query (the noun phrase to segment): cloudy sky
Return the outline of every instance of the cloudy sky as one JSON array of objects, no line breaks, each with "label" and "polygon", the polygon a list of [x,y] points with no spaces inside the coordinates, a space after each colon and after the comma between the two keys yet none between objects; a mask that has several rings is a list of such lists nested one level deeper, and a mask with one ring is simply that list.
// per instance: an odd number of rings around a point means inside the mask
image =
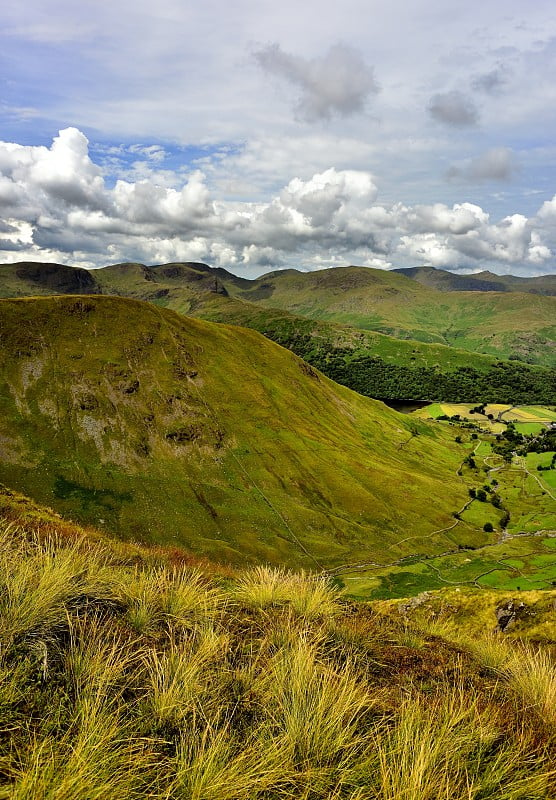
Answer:
[{"label": "cloudy sky", "polygon": [[485,269],[522,275],[556,273],[556,10],[549,0],[451,3],[434,0],[237,0],[94,1],[90,0],[6,0],[0,14],[0,263],[30,259],[93,267],[128,260],[152,264],[176,260],[201,260],[249,277],[291,265],[304,270],[351,263],[385,268],[425,264],[470,272]]}]

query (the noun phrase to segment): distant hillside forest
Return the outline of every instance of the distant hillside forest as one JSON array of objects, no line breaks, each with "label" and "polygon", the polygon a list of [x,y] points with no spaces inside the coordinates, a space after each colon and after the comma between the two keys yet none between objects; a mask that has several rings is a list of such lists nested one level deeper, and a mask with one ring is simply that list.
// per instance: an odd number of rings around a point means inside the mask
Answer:
[{"label": "distant hillside forest", "polygon": [[379,357],[357,354],[353,349],[329,346],[321,341],[315,348],[315,339],[309,335],[295,334],[289,337],[267,330],[265,335],[294,352],[333,380],[363,395],[384,400],[432,400],[442,402],[481,402],[522,404],[529,403],[553,403],[556,397],[556,370],[534,368],[517,361],[503,361],[496,363],[487,371],[480,371],[472,367],[460,367],[448,372],[436,367],[399,365],[390,363]]}]

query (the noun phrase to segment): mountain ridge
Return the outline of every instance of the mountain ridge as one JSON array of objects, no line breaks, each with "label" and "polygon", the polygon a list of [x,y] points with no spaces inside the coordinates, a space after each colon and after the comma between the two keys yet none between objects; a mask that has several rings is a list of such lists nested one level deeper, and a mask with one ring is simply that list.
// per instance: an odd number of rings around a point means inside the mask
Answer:
[{"label": "mountain ridge", "polygon": [[[86,286],[89,293],[135,297],[194,316],[252,326],[289,346],[286,338],[277,339],[272,332],[277,313],[290,316],[289,329],[307,328],[307,320],[313,320],[312,326],[336,325],[328,329],[327,338],[368,339],[373,332],[379,358],[385,350],[395,363],[426,367],[437,364],[444,373],[453,360],[463,363],[465,351],[470,362],[480,353],[492,359],[509,359],[556,368],[556,308],[554,297],[514,291],[440,291],[396,272],[357,267],[340,267],[308,273],[293,270],[275,271],[253,280],[238,277],[221,268],[215,269],[198,262],[178,262],[150,267],[130,261],[86,273],[93,283]],[[27,272],[32,272],[33,280],[23,281],[16,276],[21,264],[0,266],[0,295],[13,296],[46,295],[64,291],[64,278],[56,282],[51,276],[57,265],[26,265]],[[426,351],[427,344],[454,348],[454,358],[449,358],[447,351]],[[393,339],[391,347],[375,338],[378,333]],[[74,268],[58,267],[66,273]],[[265,325],[264,315],[268,315],[269,325]],[[306,358],[308,351],[297,351]],[[365,352],[373,356],[372,347]],[[437,275],[448,275],[437,269]]]}]

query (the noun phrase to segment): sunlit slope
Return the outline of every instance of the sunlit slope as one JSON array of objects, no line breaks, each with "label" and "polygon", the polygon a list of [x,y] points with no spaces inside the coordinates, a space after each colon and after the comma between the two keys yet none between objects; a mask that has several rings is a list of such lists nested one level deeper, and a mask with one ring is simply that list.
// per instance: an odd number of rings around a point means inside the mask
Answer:
[{"label": "sunlit slope", "polygon": [[[467,491],[456,475],[458,454],[452,452],[450,436],[334,384],[292,354],[251,331],[189,319],[151,305],[118,298],[92,297],[55,297],[1,302],[0,480],[76,519],[116,531],[125,536],[168,544],[174,542],[222,560],[260,560],[309,565],[404,555],[410,545],[396,544],[417,531],[423,535],[450,524],[451,512],[461,505]],[[430,540],[431,553],[437,548],[434,536]]]},{"label": "sunlit slope", "polygon": [[270,274],[259,279],[251,289],[237,291],[238,296],[266,306],[284,309],[303,316],[349,324],[362,329],[371,329],[397,337],[440,343],[502,357],[517,356],[545,365],[556,365],[556,298],[517,292],[447,292],[428,287],[397,273],[358,267],[346,267],[307,273],[291,270]]},{"label": "sunlit slope", "polygon": [[[239,278],[226,270],[195,262],[181,262],[150,267],[136,263],[118,264],[90,272],[55,264],[26,264],[0,265],[0,296],[17,297],[34,295],[78,293],[113,294],[142,299],[189,314],[221,321],[229,315],[230,321],[264,330],[264,320],[255,320],[252,309],[235,305],[233,300],[322,322],[328,322],[389,335],[395,339],[448,346],[466,352],[487,354],[494,358],[516,358],[535,364],[556,367],[556,297],[518,291],[551,292],[550,276],[526,280],[503,275],[497,284],[490,272],[465,277],[430,268],[417,268],[415,277],[432,281],[434,286],[422,285],[418,280],[398,272],[357,267],[335,268],[310,273],[288,270],[268,274],[256,280]],[[451,359],[446,350],[393,353],[395,349],[384,340],[375,339],[376,354],[398,364],[407,363],[407,357],[423,366],[438,364],[441,369],[452,369],[463,362],[460,354]],[[499,286],[502,291],[460,291],[471,280],[473,288]],[[454,285],[458,291],[445,291]],[[363,349],[370,351],[364,341]]]},{"label": "sunlit slope", "polygon": [[451,370],[467,365],[486,372],[496,359],[443,345],[431,344],[395,338],[369,330],[354,330],[352,326],[304,317],[285,311],[263,307],[254,302],[229,295],[226,285],[235,293],[239,287],[249,287],[252,282],[235,276],[222,269],[213,269],[204,264],[192,263],[168,264],[153,268],[133,261],[109,266],[89,272],[61,265],[27,264],[0,265],[0,296],[11,297],[76,293],[83,274],[90,277],[89,293],[113,295],[145,300],[189,316],[252,328],[287,346],[292,339],[304,338],[303,352],[316,348],[339,347],[382,358],[389,363],[411,366],[416,365]]}]

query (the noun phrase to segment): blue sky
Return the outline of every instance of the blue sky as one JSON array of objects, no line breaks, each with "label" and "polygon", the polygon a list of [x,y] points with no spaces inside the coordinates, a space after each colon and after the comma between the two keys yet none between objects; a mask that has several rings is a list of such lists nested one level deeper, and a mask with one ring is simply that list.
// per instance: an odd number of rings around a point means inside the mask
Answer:
[{"label": "blue sky", "polygon": [[469,272],[482,269],[526,275],[556,272],[556,14],[551,3],[541,0],[527,8],[516,0],[443,4],[429,0],[346,0],[339,2],[239,0],[235,3],[126,0],[103,3],[62,0],[9,0],[0,13],[0,260],[58,261],[92,267],[122,261],[204,260],[250,277],[281,266],[308,269],[351,263],[385,268],[426,264]]}]

